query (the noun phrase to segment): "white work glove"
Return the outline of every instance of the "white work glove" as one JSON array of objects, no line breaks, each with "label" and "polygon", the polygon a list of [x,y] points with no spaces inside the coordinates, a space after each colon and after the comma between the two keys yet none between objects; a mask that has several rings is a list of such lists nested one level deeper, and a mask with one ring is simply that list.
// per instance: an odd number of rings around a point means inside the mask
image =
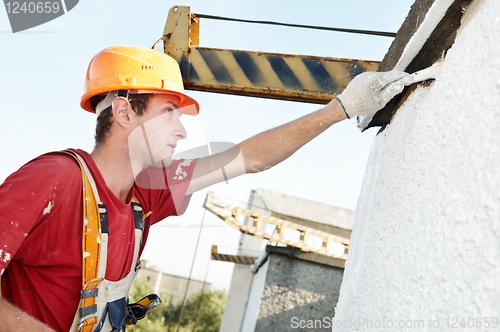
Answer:
[{"label": "white work glove", "polygon": [[337,98],[342,106],[348,118],[361,115],[365,115],[373,113],[384,107],[393,97],[402,92],[405,85],[400,80],[410,75],[401,71],[392,70],[388,72],[366,72],[357,76],[350,82],[346,88]]}]

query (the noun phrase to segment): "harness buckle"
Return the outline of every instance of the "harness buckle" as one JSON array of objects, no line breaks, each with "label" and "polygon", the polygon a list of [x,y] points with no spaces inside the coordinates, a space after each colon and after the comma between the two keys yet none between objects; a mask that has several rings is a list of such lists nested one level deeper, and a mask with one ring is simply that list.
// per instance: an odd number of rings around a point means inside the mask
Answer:
[{"label": "harness buckle", "polygon": [[97,313],[93,313],[95,314],[92,314],[85,316],[81,318],[79,323],[77,327],[77,331],[80,332],[81,329],[86,325],[85,322],[86,321],[92,318],[96,318],[97,321]]},{"label": "harness buckle", "polygon": [[134,211],[141,212],[143,211],[142,207],[140,203],[137,203],[133,202],[132,206]]}]

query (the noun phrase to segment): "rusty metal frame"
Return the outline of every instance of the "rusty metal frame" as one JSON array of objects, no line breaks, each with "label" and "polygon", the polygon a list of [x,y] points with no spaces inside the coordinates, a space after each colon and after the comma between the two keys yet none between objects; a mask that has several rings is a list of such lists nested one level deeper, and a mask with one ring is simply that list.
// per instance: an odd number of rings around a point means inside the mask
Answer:
[{"label": "rusty metal frame", "polygon": [[212,244],[211,256],[211,260],[215,260],[220,261],[235,263],[235,264],[252,265],[254,264],[257,258],[257,257],[239,255],[235,255],[223,254],[218,252],[217,246],[213,245]]},{"label": "rusty metal frame", "polygon": [[[350,240],[342,237],[294,223],[284,219],[277,218],[251,210],[224,203],[215,192],[209,192],[206,197],[203,207],[242,233],[251,235],[277,243],[301,249],[301,250],[321,254],[327,256],[345,260],[347,256]],[[344,245],[344,256],[337,255],[331,251],[332,242]],[[285,238],[285,234],[287,230],[299,232],[300,236],[299,242]],[[322,240],[322,244],[321,248],[311,246],[309,241],[314,237],[318,238]],[[240,221],[244,216],[253,218],[253,225],[249,227]],[[275,226],[269,234],[267,225]]]},{"label": "rusty metal frame", "polygon": [[325,104],[342,92],[350,81],[357,75],[365,71],[377,71],[380,62],[373,61],[272,53],[199,47],[199,39],[200,19],[190,12],[190,7],[175,6],[170,9],[162,38],[164,42],[164,52],[176,59],[179,63],[184,83],[186,89],[267,98]]}]

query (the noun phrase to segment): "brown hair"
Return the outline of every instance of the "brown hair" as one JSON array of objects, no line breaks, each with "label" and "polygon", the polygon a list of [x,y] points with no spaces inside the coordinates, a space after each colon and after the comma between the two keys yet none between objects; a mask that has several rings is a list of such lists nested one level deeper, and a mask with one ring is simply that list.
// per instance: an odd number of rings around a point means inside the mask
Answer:
[{"label": "brown hair", "polygon": [[[100,143],[104,142],[113,122],[112,106],[109,106],[100,113],[97,119],[96,127],[95,140],[95,144],[97,145]],[[146,111],[149,104],[150,99],[155,94],[134,94],[127,96],[130,103],[132,108],[137,115],[142,116]],[[96,105],[106,97],[102,95],[98,95],[90,98],[90,102],[92,110],[95,110]]]}]

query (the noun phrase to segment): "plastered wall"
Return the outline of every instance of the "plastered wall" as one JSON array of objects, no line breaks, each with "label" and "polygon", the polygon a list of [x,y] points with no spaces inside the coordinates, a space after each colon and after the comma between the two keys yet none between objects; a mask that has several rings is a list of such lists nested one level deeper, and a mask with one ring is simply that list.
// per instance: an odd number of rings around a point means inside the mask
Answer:
[{"label": "plastered wall", "polygon": [[500,329],[491,323],[500,317],[500,0],[477,0],[447,56],[440,74],[432,86],[418,88],[409,98],[386,129],[375,138],[358,204],[351,244],[335,319],[337,330],[477,330],[486,328],[485,322],[490,321],[488,331]]}]

